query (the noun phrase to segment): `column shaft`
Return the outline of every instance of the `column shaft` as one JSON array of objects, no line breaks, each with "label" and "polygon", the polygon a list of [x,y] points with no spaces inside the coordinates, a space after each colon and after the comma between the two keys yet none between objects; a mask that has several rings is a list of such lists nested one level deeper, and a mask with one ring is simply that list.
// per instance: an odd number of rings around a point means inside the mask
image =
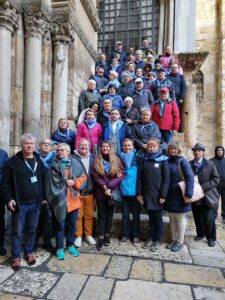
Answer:
[{"label": "column shaft", "polygon": [[40,120],[41,88],[41,40],[38,38],[30,36],[26,38],[26,50],[25,73],[25,94],[24,117],[24,128],[25,132],[33,133],[39,140],[40,134]]},{"label": "column shaft", "polygon": [[164,45],[163,46],[164,36],[164,28],[165,12],[165,0],[161,0],[160,3],[160,16],[159,31],[158,48],[158,54],[159,54],[163,53],[163,49]]},{"label": "column shaft", "polygon": [[0,147],[4,149],[8,152],[9,151],[10,137],[10,93],[11,59],[11,32],[3,27],[0,27],[0,108],[0,126],[1,130]]},{"label": "column shaft", "polygon": [[174,47],[173,43],[174,27],[174,0],[169,0],[169,4],[168,17],[168,43],[166,44],[170,45],[170,46],[173,51],[173,45]]}]

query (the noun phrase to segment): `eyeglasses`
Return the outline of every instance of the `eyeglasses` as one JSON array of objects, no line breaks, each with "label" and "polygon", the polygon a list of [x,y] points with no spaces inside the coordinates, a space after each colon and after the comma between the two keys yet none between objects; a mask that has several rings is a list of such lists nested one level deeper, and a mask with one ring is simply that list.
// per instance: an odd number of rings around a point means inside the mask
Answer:
[{"label": "eyeglasses", "polygon": [[66,151],[66,149],[57,149],[57,152],[61,152]]},{"label": "eyeglasses", "polygon": [[48,142],[44,143],[44,142],[40,144],[47,146],[51,146],[51,143],[46,143]]}]

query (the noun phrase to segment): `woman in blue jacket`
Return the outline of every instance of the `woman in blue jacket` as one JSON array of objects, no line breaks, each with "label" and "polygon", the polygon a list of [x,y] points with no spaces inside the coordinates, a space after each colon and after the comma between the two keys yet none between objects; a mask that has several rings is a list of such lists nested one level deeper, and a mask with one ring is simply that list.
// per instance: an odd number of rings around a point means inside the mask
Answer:
[{"label": "woman in blue jacket", "polygon": [[178,183],[183,180],[181,177],[181,173],[182,173],[186,184],[185,197],[187,201],[191,199],[193,194],[194,182],[194,177],[189,162],[182,156],[180,156],[181,148],[178,142],[173,142],[169,144],[167,151],[169,158],[170,178],[170,182],[169,189],[166,200],[165,207],[169,214],[170,225],[171,231],[171,241],[166,247],[167,249],[171,249],[171,251],[177,252],[181,250],[183,246],[184,237],[186,228],[187,220],[187,212],[191,211],[191,204],[186,204],[184,201],[181,190]]},{"label": "woman in blue jacket", "polygon": [[[140,241],[140,217],[141,205],[136,198],[136,191],[137,171],[136,152],[134,148],[133,142],[134,141],[128,138],[125,138],[122,143],[122,151],[120,154],[120,158],[123,164],[125,173],[125,177],[123,179],[120,184],[120,190],[123,197],[123,217],[122,221],[123,231],[123,235],[119,243],[124,245],[132,236],[133,240],[133,245],[135,246],[139,245]],[[132,218],[133,220],[131,224],[130,217],[130,212],[132,213]]]}]

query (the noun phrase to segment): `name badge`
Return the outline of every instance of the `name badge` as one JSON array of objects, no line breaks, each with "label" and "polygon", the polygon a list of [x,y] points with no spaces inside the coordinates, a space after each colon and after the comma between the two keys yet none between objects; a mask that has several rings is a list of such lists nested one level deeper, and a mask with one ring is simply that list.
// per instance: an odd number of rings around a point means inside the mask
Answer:
[{"label": "name badge", "polygon": [[157,163],[155,163],[154,166],[155,168],[159,168],[159,164]]},{"label": "name badge", "polygon": [[32,176],[31,179],[31,183],[33,183],[37,182],[37,177],[36,176]]}]

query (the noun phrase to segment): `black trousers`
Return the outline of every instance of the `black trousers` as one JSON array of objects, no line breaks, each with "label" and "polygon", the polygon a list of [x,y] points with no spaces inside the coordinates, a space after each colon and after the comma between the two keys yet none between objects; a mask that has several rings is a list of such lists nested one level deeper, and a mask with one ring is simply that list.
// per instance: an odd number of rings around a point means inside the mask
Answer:
[{"label": "black trousers", "polygon": [[5,221],[4,217],[5,213],[5,204],[4,202],[0,200],[0,247],[3,247],[4,242],[5,228]]},{"label": "black trousers", "polygon": [[192,210],[194,218],[196,229],[197,236],[206,237],[208,241],[209,240],[216,240],[216,235],[215,216],[215,212],[214,208],[206,206],[207,205],[196,205],[192,204]]},{"label": "black trousers", "polygon": [[112,225],[113,215],[115,207],[116,206],[110,206],[109,203],[109,198],[105,198],[103,199],[96,199],[98,215],[98,221],[97,219],[98,229],[98,235],[101,237],[105,236],[110,234]]}]

